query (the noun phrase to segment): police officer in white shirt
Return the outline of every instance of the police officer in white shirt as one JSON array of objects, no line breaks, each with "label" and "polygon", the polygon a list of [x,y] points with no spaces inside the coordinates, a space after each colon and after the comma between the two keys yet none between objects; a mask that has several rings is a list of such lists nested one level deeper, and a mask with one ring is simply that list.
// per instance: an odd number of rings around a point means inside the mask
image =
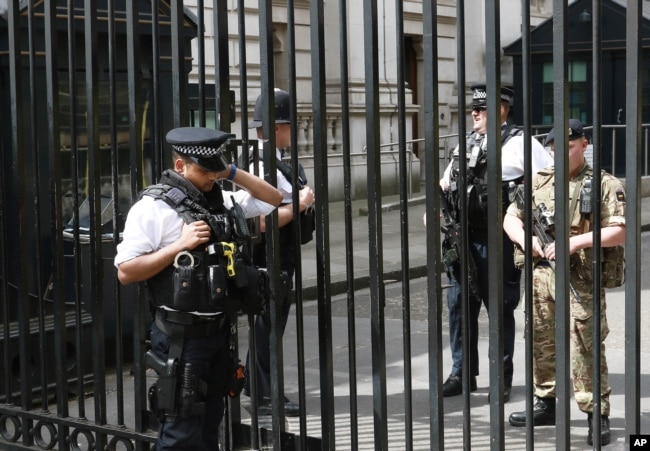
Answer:
[{"label": "police officer in white shirt", "polygon": [[[228,345],[228,319],[223,308],[224,296],[229,293],[241,300],[259,295],[257,273],[253,266],[228,268],[228,258],[238,253],[232,226],[233,211],[241,211],[246,218],[270,214],[282,201],[281,193],[265,181],[228,163],[221,152],[232,135],[218,130],[196,127],[181,127],[167,133],[167,142],[172,145],[173,168],[163,172],[160,182],[145,189],[128,213],[121,242],[114,260],[120,282],[124,284],[146,281],[149,300],[155,313],[150,333],[151,349],[146,355],[146,361],[159,375],[151,400],[160,422],[156,451],[186,449],[210,451],[219,449],[219,425],[223,416],[226,381],[232,368]],[[234,192],[222,190],[217,181],[225,178],[243,189]],[[234,285],[230,279],[240,277]],[[233,210],[235,202],[241,208]]]},{"label": "police officer in white shirt", "polygon": [[[487,142],[487,91],[485,82],[471,85],[473,94],[472,109],[473,131],[467,136],[467,174],[459,174],[459,147],[454,150],[452,159],[439,183],[453,208],[458,208],[458,178],[464,176],[468,199],[469,251],[476,265],[476,281],[477,295],[470,293],[469,314],[470,390],[477,390],[476,377],[479,373],[478,344],[478,317],[482,303],[489,307],[488,254],[489,250],[487,232]],[[504,233],[502,253],[503,257],[504,317],[504,401],[509,400],[512,383],[515,330],[514,312],[519,302],[521,271],[513,267],[513,244]],[[501,92],[500,119],[501,125],[503,198],[504,213],[508,204],[508,186],[511,182],[522,183],[524,176],[524,135],[522,130],[507,123],[507,119],[514,94],[511,88],[502,85]],[[462,393],[462,331],[460,265],[456,262],[447,268],[451,286],[447,292],[449,313],[450,341],[453,364],[451,372],[443,387],[443,396],[454,396]],[[533,173],[554,163],[552,157],[536,139],[530,138]]]}]

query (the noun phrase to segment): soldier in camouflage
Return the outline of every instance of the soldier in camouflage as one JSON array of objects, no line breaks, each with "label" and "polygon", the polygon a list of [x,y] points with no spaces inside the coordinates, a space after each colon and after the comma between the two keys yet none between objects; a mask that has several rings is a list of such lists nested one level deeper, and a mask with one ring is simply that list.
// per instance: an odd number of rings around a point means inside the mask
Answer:
[{"label": "soldier in camouflage", "polygon": [[[569,122],[569,209],[571,220],[569,245],[570,263],[570,280],[576,294],[571,294],[570,316],[570,336],[574,394],[580,410],[587,413],[589,430],[587,441],[592,445],[593,380],[593,302],[595,297],[592,289],[591,250],[593,243],[593,230],[592,217],[580,200],[586,181],[590,179],[593,171],[583,156],[588,144],[581,122],[571,118]],[[550,264],[556,258],[554,241],[544,249],[536,236],[532,242],[535,266],[533,276],[533,375],[536,399],[532,418],[534,426],[555,424],[555,274]],[[625,194],[623,184],[612,175],[602,172],[602,201],[592,203],[601,207],[601,244],[603,248],[618,246],[625,242]],[[605,291],[601,288],[598,298],[601,303],[601,445],[609,444],[611,438],[609,422],[610,405],[609,400],[610,391],[604,341],[609,332],[606,316]],[[534,178],[532,192],[535,205],[543,203],[550,212],[555,211],[554,168],[550,167],[539,172]],[[520,249],[525,247],[524,212],[515,202],[509,206],[504,222],[504,230]],[[510,425],[522,427],[526,425],[527,415],[525,411],[512,413],[509,419]],[[545,142],[553,148],[553,129]]]}]

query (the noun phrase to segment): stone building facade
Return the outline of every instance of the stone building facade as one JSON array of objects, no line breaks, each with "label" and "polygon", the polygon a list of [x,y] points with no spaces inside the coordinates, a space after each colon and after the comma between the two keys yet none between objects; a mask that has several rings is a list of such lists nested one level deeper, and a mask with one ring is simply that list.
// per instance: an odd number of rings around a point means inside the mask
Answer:
[{"label": "stone building facade", "polygon": [[[377,3],[379,69],[381,108],[382,176],[384,193],[388,195],[398,193],[397,58],[395,4],[384,0]],[[423,154],[424,109],[423,98],[425,83],[422,65],[423,21],[421,0],[405,0],[403,4],[404,17],[406,80],[406,135],[412,194],[417,194],[425,180]],[[365,136],[366,120],[363,27],[363,1],[348,2],[348,52],[350,115],[350,148],[353,164],[353,195],[358,198],[365,198],[366,158]],[[456,1],[442,0],[437,2],[438,51],[440,159],[446,159],[449,150],[456,145],[459,116],[469,121],[469,110],[460,115],[458,110],[456,12]],[[296,0],[294,6],[296,45],[296,91],[299,129],[297,146],[307,172],[313,170],[312,108],[311,95],[310,1]],[[342,148],[339,2],[326,1],[324,5],[325,20],[328,138],[326,146],[331,159],[330,168],[340,166]],[[462,88],[470,105],[469,84],[485,79],[485,3],[472,1],[465,13],[466,69],[467,86]],[[248,109],[250,117],[261,85],[258,1],[246,1],[246,64]],[[284,89],[289,87],[289,51],[286,0],[273,3],[275,86]],[[226,0],[228,4],[230,44],[230,79],[236,98],[236,120],[231,131],[241,136],[240,76],[238,14],[237,0]],[[521,3],[517,0],[501,1],[501,37],[502,47],[521,36]],[[205,56],[208,83],[214,70],[214,61],[212,16],[206,6]],[[551,15],[551,0],[531,0],[531,20],[534,25]],[[342,199],[342,171],[330,171],[330,199]],[[512,83],[512,64],[509,58],[501,60],[503,82]],[[190,83],[197,83],[197,73],[191,72]],[[190,0],[184,4],[191,9],[195,8],[196,2]],[[198,46],[196,41],[193,46],[195,52]]]}]

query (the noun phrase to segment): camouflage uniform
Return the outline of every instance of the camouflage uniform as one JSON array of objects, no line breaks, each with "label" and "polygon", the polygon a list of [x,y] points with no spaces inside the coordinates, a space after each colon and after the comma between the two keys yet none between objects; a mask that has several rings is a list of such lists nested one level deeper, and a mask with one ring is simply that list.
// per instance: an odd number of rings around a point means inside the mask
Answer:
[{"label": "camouflage uniform", "polygon": [[[577,252],[570,256],[570,281],[581,299],[578,303],[571,294],[570,316],[570,349],[572,364],[574,393],[580,411],[589,412],[593,410],[592,382],[593,366],[593,301],[591,265],[591,248]],[[533,277],[533,374],[535,386],[535,395],[541,398],[555,397],[555,273],[544,260],[538,260],[535,266]],[[625,204],[624,189],[622,183],[610,174],[602,173],[601,227],[625,225]],[[609,396],[611,390],[608,383],[608,373],[604,342],[609,332],[606,316],[605,290],[601,289],[600,297],[601,307],[601,413],[608,416],[610,411]],[[555,210],[554,195],[554,177],[553,168],[539,172],[533,183],[533,198],[536,204],[544,203],[551,213]],[[581,234],[592,230],[590,215],[581,215],[579,207],[579,201],[570,199],[570,205],[574,205],[570,231],[571,236]],[[578,175],[569,181],[569,192],[572,198],[579,192],[584,178],[591,176],[591,169],[586,163]],[[524,219],[524,214],[514,202],[508,209],[508,214]]]}]

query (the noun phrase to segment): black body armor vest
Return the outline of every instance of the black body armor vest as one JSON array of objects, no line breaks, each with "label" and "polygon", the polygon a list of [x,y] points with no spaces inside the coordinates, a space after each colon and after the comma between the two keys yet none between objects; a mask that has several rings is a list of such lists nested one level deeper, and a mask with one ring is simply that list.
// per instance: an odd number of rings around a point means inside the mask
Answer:
[{"label": "black body armor vest", "polygon": [[[486,229],[488,224],[487,203],[488,199],[487,160],[487,146],[485,140],[485,135],[479,135],[476,131],[472,131],[468,137],[466,149],[467,166],[466,183],[467,197],[468,219],[472,229]],[[521,129],[509,124],[502,132],[502,147],[514,136],[524,134]],[[502,182],[502,203],[504,214],[509,204],[509,182]],[[455,155],[453,169],[451,178],[452,184],[458,180],[459,175],[459,155]],[[521,184],[522,178],[514,181]],[[454,205],[458,208],[457,200]]]},{"label": "black body armor vest", "polygon": [[[150,186],[143,191],[139,196],[150,196],[168,203],[183,219],[187,224],[199,220],[205,220],[214,228],[212,222],[219,223],[219,218],[223,218],[229,211],[224,207],[221,188],[216,184],[211,192],[205,194],[200,192],[188,181],[183,177],[170,170],[164,171],[159,184]],[[191,251],[191,258],[187,255],[174,262],[180,266],[191,267],[193,275],[186,297],[188,301],[186,306],[178,305],[174,300],[174,290],[175,266],[171,265],[153,277],[147,280],[147,285],[152,303],[156,306],[166,306],[181,311],[195,311],[207,313],[216,311],[210,300],[208,282],[208,266],[210,257],[205,246]],[[212,235],[211,243],[231,238],[219,234],[226,234],[225,225],[222,230],[212,230]],[[208,221],[207,215],[213,215],[214,220]]]}]

